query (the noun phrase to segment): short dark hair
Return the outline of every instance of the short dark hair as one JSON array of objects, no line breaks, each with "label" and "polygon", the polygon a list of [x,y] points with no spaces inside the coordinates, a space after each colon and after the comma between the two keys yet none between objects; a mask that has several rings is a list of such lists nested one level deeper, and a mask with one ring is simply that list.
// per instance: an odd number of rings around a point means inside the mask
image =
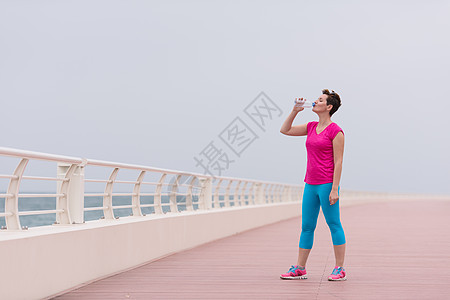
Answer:
[{"label": "short dark hair", "polygon": [[333,107],[330,112],[330,117],[338,110],[341,105],[341,103],[340,96],[332,90],[331,92],[327,89],[323,89],[322,92],[323,94],[327,95],[327,105],[332,105]]}]

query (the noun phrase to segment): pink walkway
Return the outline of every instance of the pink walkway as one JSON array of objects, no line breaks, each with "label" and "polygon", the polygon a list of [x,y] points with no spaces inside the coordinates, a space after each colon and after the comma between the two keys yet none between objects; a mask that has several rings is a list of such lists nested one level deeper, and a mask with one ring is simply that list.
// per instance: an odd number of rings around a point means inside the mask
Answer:
[{"label": "pink walkway", "polygon": [[334,267],[334,255],[332,251],[330,234],[321,213],[316,233],[315,242],[307,267],[309,280],[281,281],[278,275],[288,269],[296,260],[301,219],[297,218],[256,229],[172,255],[133,270],[110,277],[64,294],[56,299],[328,299],[450,299],[450,202],[438,201],[424,201],[374,203],[341,208],[341,216],[348,243],[345,267],[348,273],[348,280],[344,282],[328,282],[327,277]]}]

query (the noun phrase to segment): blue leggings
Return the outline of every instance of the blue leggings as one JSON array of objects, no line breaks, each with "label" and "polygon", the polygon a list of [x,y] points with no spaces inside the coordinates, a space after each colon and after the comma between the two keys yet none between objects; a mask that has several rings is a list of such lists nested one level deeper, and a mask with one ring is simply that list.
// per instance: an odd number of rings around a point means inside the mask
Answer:
[{"label": "blue leggings", "polygon": [[344,231],[340,221],[339,200],[333,205],[330,205],[329,201],[329,197],[332,187],[332,183],[316,185],[305,184],[302,206],[302,228],[299,245],[300,248],[311,249],[313,245],[314,234],[321,205],[323,213],[330,230],[332,238],[333,245],[340,245],[346,243]]}]

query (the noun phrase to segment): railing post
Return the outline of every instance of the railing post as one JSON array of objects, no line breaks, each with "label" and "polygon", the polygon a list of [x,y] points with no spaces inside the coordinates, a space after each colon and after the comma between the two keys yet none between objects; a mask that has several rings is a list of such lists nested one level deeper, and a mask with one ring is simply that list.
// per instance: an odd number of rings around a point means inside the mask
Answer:
[{"label": "railing post", "polygon": [[161,194],[163,184],[167,175],[166,173],[163,173],[159,180],[157,185],[156,188],[154,199],[154,206],[155,214],[163,214]]},{"label": "railing post", "polygon": [[179,181],[182,176],[180,173],[176,178],[174,183],[171,186],[171,191],[169,194],[170,208],[170,212],[178,212],[179,210],[178,211],[177,193],[178,189]]},{"label": "railing post", "polygon": [[[240,205],[241,206],[246,205],[245,192],[246,188],[247,190],[248,181],[245,181],[243,187],[241,188]],[[250,195],[249,196],[250,198]],[[250,205],[250,202],[249,203]]]},{"label": "railing post", "polygon": [[112,199],[113,187],[116,178],[119,171],[119,167],[116,167],[112,172],[109,178],[105,188],[105,194],[103,198],[103,211],[105,219],[109,220],[113,220],[115,219]]},{"label": "railing post", "polygon": [[270,185],[269,183],[265,183],[264,185],[263,192],[262,203],[266,204],[269,203],[269,195],[268,190]]},{"label": "railing post", "polygon": [[56,214],[56,222],[60,224],[68,224],[73,223],[80,224],[84,222],[84,166],[67,164],[68,163],[57,163],[57,178],[65,179],[65,181],[57,181],[57,193],[66,195],[57,199],[56,208],[66,210],[61,214]]},{"label": "railing post", "polygon": [[[214,193],[214,197],[213,201],[214,205],[214,208],[221,208],[220,201],[220,196],[219,194],[221,185],[223,181],[223,179],[219,179],[218,183],[216,185]],[[212,186],[212,177],[211,179],[211,188]]]},{"label": "railing post", "polygon": [[230,207],[230,196],[229,198],[230,192],[230,188],[233,182],[234,181],[230,179],[228,185],[227,185],[224,197],[224,206],[226,207]]},{"label": "railing post", "polygon": [[295,189],[294,187],[294,191],[293,198],[294,196],[294,201],[298,201],[302,202],[303,201],[303,197],[304,187],[296,187]]},{"label": "railing post", "polygon": [[283,202],[283,198],[282,200],[283,196],[282,193],[283,187],[282,185],[278,185],[277,191],[278,197],[278,202]]},{"label": "railing post", "polygon": [[264,195],[263,190],[262,183],[256,183],[255,186],[256,186],[255,199],[255,204],[261,204],[263,203],[263,199]]},{"label": "railing post", "polygon": [[140,192],[141,184],[146,173],[146,171],[141,171],[139,176],[133,189],[132,204],[133,206],[132,211],[132,215],[135,216],[141,216],[143,215],[141,210],[140,203]]},{"label": "railing post", "polygon": [[199,178],[199,179],[201,186],[201,199],[199,199],[199,203],[201,203],[201,208],[204,209],[208,209],[206,210],[212,209],[212,178]]},{"label": "railing post", "polygon": [[[194,209],[192,198],[193,196],[193,191],[196,180],[197,182],[197,178],[196,176],[192,176],[191,180],[189,182],[189,186],[187,190],[186,197],[186,210],[189,211],[193,211]],[[200,202],[199,204],[199,208],[203,208],[200,206],[202,206]]]},{"label": "railing post", "polygon": [[275,192],[274,190],[275,196],[274,202],[281,202],[280,188],[281,186],[277,184],[275,187]]},{"label": "railing post", "polygon": [[248,200],[249,205],[253,205],[256,204],[256,195],[257,191],[256,184],[254,181],[251,185],[251,187],[249,189],[249,202]]},{"label": "railing post", "polygon": [[5,199],[5,213],[10,213],[5,218],[7,229],[12,230],[21,230],[20,221],[18,213],[19,212],[18,207],[18,197],[21,180],[25,169],[29,160],[24,158],[19,162],[19,163],[14,172],[13,176],[10,180],[7,193],[8,195]]},{"label": "railing post", "polygon": [[285,202],[291,202],[290,191],[291,187],[286,185],[283,185],[282,188],[282,193],[281,202],[287,203]]},{"label": "railing post", "polygon": [[235,187],[233,197],[234,199],[233,200],[234,206],[238,206],[238,198],[239,200],[239,206],[241,206],[241,201],[239,193],[239,188],[242,182],[240,179]]}]

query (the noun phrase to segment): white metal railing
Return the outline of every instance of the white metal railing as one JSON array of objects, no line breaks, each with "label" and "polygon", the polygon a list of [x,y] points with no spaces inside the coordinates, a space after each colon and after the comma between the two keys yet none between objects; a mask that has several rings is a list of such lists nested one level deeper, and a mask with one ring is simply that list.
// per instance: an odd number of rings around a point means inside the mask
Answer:
[{"label": "white metal railing", "polygon": [[[125,209],[131,211],[130,215],[137,217],[142,217],[146,215],[143,210],[150,210],[151,214],[175,213],[185,210],[189,211],[211,209],[219,209],[223,207],[256,205],[270,203],[298,201],[301,197],[303,186],[228,177],[213,177],[202,174],[155,168],[151,167],[64,156],[0,147],[0,157],[12,157],[20,160],[12,174],[0,174],[0,179],[10,179],[6,192],[0,195],[4,200],[4,212],[0,212],[0,219],[4,218],[6,226],[1,229],[14,230],[27,229],[21,225],[20,216],[55,214],[54,224],[75,224],[85,222],[85,214],[94,211],[100,212],[102,219],[113,220],[118,218],[116,212]],[[57,163],[56,177],[40,176],[24,176],[29,160],[38,160]],[[35,193],[19,193],[22,180],[41,181],[53,181],[57,183],[54,193],[39,194]],[[40,199],[46,197],[52,197],[56,199],[56,209],[30,210],[19,210],[19,202],[24,198]],[[84,178],[87,168],[105,168],[110,171],[108,178]],[[131,179],[119,180],[118,176],[122,170],[136,172],[136,177]],[[92,192],[85,192],[85,184],[103,184],[102,191]],[[85,207],[85,201],[95,197],[104,199],[100,205]],[[119,184],[127,186],[130,192],[118,192],[113,189]],[[114,204],[114,198],[125,197],[128,203]],[[144,197],[150,197],[153,203],[143,203]],[[143,187],[151,189],[143,192]]]}]

